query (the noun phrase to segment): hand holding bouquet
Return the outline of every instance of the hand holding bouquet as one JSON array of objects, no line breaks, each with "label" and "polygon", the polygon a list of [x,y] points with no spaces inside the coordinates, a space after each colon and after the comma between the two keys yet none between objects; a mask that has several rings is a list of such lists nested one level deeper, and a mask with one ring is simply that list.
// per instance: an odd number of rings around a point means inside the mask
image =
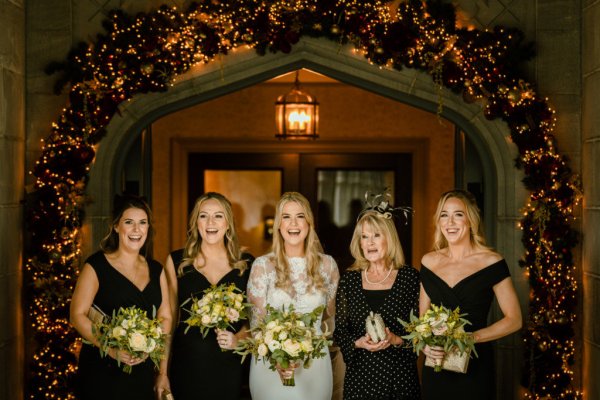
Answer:
[{"label": "hand holding bouquet", "polygon": [[[160,324],[160,320],[156,319],[156,309],[153,309],[153,315],[151,320],[147,315],[146,312],[134,306],[127,308],[120,308],[117,313],[114,310],[111,318],[105,318],[103,322],[97,323],[93,325],[93,331],[99,342],[102,356],[106,356],[111,348],[115,348],[119,351],[126,351],[133,357],[141,359],[148,357],[152,360],[157,369],[158,369],[165,350],[165,340],[166,336],[163,332]],[[124,372],[131,373],[132,369],[131,365],[126,364],[123,368]],[[122,365],[120,360],[117,356],[118,366]]]},{"label": "hand holding bouquet", "polygon": [[[267,313],[261,324],[251,330],[251,337],[240,341],[235,352],[243,356],[242,363],[247,354],[252,354],[257,361],[260,357],[265,361],[269,361],[271,370],[292,368],[297,365],[303,363],[304,368],[309,368],[313,359],[323,357],[327,354],[324,350],[332,343],[327,338],[328,331],[319,335],[314,326],[324,310],[324,306],[318,307],[311,312],[303,314],[295,312],[291,304],[286,311],[285,307],[280,310],[267,305],[266,309]],[[282,378],[283,386],[295,386],[293,372],[290,378]]]},{"label": "hand holding bouquet", "polygon": [[442,305],[438,306],[432,304],[421,318],[416,317],[411,310],[410,322],[399,321],[409,333],[401,338],[409,340],[414,350],[418,354],[426,345],[442,347],[446,354],[443,360],[426,360],[426,365],[433,365],[436,372],[447,369],[457,372],[466,372],[471,350],[476,355],[473,336],[464,329],[470,322],[463,318],[466,314],[461,314],[458,307],[452,311]]},{"label": "hand holding bouquet", "polygon": [[245,297],[242,291],[233,284],[228,284],[214,285],[204,291],[203,297],[199,299],[193,296],[182,304],[182,307],[190,301],[192,306],[187,311],[190,315],[184,322],[188,325],[185,330],[186,334],[190,327],[198,326],[204,338],[212,327],[223,330],[229,328],[233,328],[231,324],[240,320],[247,319],[248,314],[249,304],[245,302]]}]

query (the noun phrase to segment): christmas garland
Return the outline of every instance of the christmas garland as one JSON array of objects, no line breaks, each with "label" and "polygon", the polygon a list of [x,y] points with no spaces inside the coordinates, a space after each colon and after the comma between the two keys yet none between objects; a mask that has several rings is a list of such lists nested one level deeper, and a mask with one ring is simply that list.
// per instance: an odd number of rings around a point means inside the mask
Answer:
[{"label": "christmas garland", "polygon": [[531,289],[528,320],[524,331],[525,361],[523,384],[527,389],[526,397],[534,399],[580,399],[582,395],[573,385],[574,333],[577,287],[572,250],[577,242],[577,233],[572,229],[573,211],[579,200],[578,185],[563,156],[558,153],[553,134],[555,119],[553,110],[525,79],[519,69],[523,61],[532,56],[531,46],[525,45],[521,31],[497,27],[490,31],[456,27],[455,9],[443,1],[406,1],[393,8],[381,1],[349,0],[243,0],[227,2],[205,0],[183,12],[164,6],[154,12],[129,15],[119,10],[111,11],[104,25],[105,32],[90,43],[82,43],[71,51],[66,62],[49,65],[47,73],[61,72],[55,88],[58,93],[66,87],[69,94],[69,104],[54,124],[32,173],[35,177],[35,190],[28,195],[26,214],[29,234],[26,265],[27,301],[38,346],[32,358],[29,398],[73,398],[71,379],[76,369],[75,349],[78,336],[68,324],[69,303],[81,260],[79,240],[86,200],[85,189],[96,146],[103,137],[107,125],[124,101],[142,93],[166,91],[175,77],[199,63],[207,63],[237,47],[245,46],[253,48],[262,55],[268,52],[289,52],[302,36],[322,37],[353,46],[375,65],[392,69],[413,68],[430,74],[438,88],[444,87],[462,95],[465,101],[480,103],[488,120],[500,118],[508,124],[511,138],[519,150],[515,166],[525,172],[524,184],[530,194],[521,223],[525,253],[520,262],[527,272]]}]

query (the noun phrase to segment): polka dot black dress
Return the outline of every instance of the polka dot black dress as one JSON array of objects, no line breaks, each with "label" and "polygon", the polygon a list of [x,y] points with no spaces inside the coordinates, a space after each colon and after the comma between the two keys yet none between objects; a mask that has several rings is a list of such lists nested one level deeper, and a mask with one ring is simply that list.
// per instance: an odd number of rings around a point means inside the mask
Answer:
[{"label": "polka dot black dress", "polygon": [[381,315],[387,327],[396,335],[403,336],[405,332],[398,319],[408,321],[411,310],[418,314],[419,272],[411,267],[407,266],[399,269],[396,279],[391,289],[383,291],[365,290],[362,286],[361,271],[348,271],[341,277],[336,298],[336,325],[333,338],[341,349],[346,366],[343,395],[345,400],[380,400],[384,399],[405,400],[420,400],[420,391],[416,361],[417,357],[412,349],[404,347],[392,347],[376,352],[370,352],[364,349],[355,348],[354,344],[357,339],[365,335],[365,320],[371,311]]}]

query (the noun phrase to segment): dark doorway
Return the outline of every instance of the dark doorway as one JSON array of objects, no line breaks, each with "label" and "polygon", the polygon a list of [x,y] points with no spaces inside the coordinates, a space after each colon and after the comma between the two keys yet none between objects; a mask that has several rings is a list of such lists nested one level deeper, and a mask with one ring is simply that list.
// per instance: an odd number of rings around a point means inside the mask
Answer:
[{"label": "dark doorway", "polygon": [[[290,191],[297,191],[305,195],[310,202],[316,219],[316,228],[326,253],[332,255],[336,260],[341,270],[345,270],[353,261],[349,251],[350,242],[358,213],[364,206],[365,194],[367,190],[377,193],[387,188],[391,193],[394,205],[412,206],[412,155],[403,153],[348,154],[292,153],[191,153],[189,157],[188,172],[189,213],[196,198],[206,191],[205,178],[207,171],[240,171],[279,171],[278,175],[270,174],[267,179],[280,179],[281,192]],[[406,259],[409,263],[412,255],[412,220],[396,222]],[[260,212],[265,213],[260,210],[243,210],[244,213]],[[266,221],[270,215],[260,215]]]}]

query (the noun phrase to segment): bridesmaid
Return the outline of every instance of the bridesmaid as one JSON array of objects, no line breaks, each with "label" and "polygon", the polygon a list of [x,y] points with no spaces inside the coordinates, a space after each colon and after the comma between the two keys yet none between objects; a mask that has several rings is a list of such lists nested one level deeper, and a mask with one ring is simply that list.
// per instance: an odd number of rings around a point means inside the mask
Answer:
[{"label": "bridesmaid", "polygon": [[184,249],[173,251],[167,258],[166,267],[170,290],[174,319],[179,321],[173,337],[171,366],[169,376],[174,398],[178,400],[194,400],[199,398],[231,400],[241,399],[242,388],[247,382],[247,364],[241,364],[241,357],[230,351],[236,347],[238,340],[246,337],[247,321],[240,321],[234,324],[234,330],[210,331],[204,338],[197,327],[192,327],[185,333],[187,326],[184,322],[188,313],[178,307],[193,295],[200,299],[204,290],[214,285],[234,283],[240,290],[245,292],[248,279],[248,266],[252,261],[252,256],[241,251],[236,231],[231,203],[223,195],[210,191],[197,199],[189,221],[188,239]]},{"label": "bridesmaid", "polygon": [[[150,209],[146,202],[137,197],[129,196],[122,197],[118,196],[115,200],[112,223],[108,234],[100,243],[101,250],[90,256],[86,261],[77,281],[71,301],[70,312],[70,322],[84,339],[79,359],[75,391],[78,399],[138,399],[155,400],[154,390],[155,372],[154,365],[150,359],[137,358],[125,351],[110,347],[107,357],[101,357],[98,347],[99,343],[92,332],[92,321],[88,317],[88,313],[93,304],[100,308],[105,314],[111,315],[121,307],[125,308],[135,306],[146,311],[147,315],[151,316],[154,308],[158,310],[157,317],[161,319],[163,331],[168,333],[171,329],[171,317],[167,281],[161,264],[148,257],[152,245],[153,227]],[[161,376],[166,375],[167,363],[166,357],[161,363],[157,387],[161,386]],[[116,360],[133,367],[131,374],[123,372]]]},{"label": "bridesmaid", "polygon": [[[434,220],[435,226],[434,251],[423,256],[421,269],[420,314],[423,315],[432,303],[453,309],[459,306],[461,311],[472,324],[468,326],[472,331],[479,357],[471,359],[466,374],[456,373],[448,371],[434,372],[432,367],[424,366],[422,376],[422,394],[424,399],[454,398],[480,400],[495,398],[494,358],[491,342],[508,335],[520,329],[522,325],[521,308],[510,275],[507,263],[499,254],[486,246],[479,210],[472,194],[462,190],[454,190],[444,193],[440,198]],[[493,297],[497,299],[503,317],[490,325],[486,323]],[[428,357],[441,360],[445,356],[443,348],[434,348],[426,346],[423,353]]]}]

